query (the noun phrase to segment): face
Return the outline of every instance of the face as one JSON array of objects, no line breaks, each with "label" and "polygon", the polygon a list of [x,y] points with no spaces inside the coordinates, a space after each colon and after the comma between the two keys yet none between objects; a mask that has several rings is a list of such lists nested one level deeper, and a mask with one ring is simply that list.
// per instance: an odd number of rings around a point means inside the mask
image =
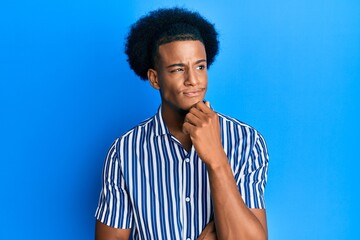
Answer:
[{"label": "face", "polygon": [[148,77],[152,86],[160,91],[163,109],[173,110],[181,112],[188,111],[196,102],[203,101],[207,88],[207,67],[205,47],[202,42],[193,40],[188,40],[184,41],[176,41],[159,46],[158,53],[159,57],[155,69],[150,69],[148,72]]}]

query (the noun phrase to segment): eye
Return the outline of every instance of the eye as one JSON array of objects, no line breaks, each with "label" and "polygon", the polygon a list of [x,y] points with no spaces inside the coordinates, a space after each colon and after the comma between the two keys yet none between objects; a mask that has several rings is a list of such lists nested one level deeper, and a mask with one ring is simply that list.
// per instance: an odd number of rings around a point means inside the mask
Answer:
[{"label": "eye", "polygon": [[181,72],[185,70],[182,68],[177,68],[173,69],[169,72],[172,72],[170,73]]},{"label": "eye", "polygon": [[198,65],[196,69],[201,70],[205,70],[206,68],[206,66],[204,65],[199,65],[199,67]]}]

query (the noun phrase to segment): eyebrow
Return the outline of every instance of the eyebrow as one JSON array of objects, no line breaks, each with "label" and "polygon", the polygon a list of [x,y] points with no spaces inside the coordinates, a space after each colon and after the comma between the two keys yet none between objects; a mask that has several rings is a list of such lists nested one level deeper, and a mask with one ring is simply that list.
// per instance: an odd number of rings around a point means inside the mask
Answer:
[{"label": "eyebrow", "polygon": [[[182,63],[175,63],[177,64],[172,64],[166,67],[167,68],[178,67],[182,67],[186,65]],[[202,59],[197,61],[196,60],[195,64],[200,64],[198,63],[206,62],[206,59]]]}]

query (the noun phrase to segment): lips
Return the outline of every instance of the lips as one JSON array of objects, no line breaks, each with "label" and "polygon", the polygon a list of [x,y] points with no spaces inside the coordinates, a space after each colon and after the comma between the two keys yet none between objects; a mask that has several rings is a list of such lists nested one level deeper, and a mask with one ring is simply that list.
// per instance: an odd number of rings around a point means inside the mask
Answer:
[{"label": "lips", "polygon": [[197,97],[201,95],[203,94],[201,93],[203,93],[205,89],[195,89],[191,90],[187,90],[183,91],[183,95],[187,96],[188,97]]}]

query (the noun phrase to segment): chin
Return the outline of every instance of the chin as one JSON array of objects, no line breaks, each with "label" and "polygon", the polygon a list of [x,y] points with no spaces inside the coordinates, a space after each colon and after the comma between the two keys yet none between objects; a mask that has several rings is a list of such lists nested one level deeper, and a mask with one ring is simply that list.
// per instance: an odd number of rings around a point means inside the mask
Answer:
[{"label": "chin", "polygon": [[182,111],[187,113],[195,104],[201,101],[203,101],[203,98],[199,99],[193,99],[193,101],[190,101],[185,104],[182,105],[184,106],[179,106],[179,109]]}]

